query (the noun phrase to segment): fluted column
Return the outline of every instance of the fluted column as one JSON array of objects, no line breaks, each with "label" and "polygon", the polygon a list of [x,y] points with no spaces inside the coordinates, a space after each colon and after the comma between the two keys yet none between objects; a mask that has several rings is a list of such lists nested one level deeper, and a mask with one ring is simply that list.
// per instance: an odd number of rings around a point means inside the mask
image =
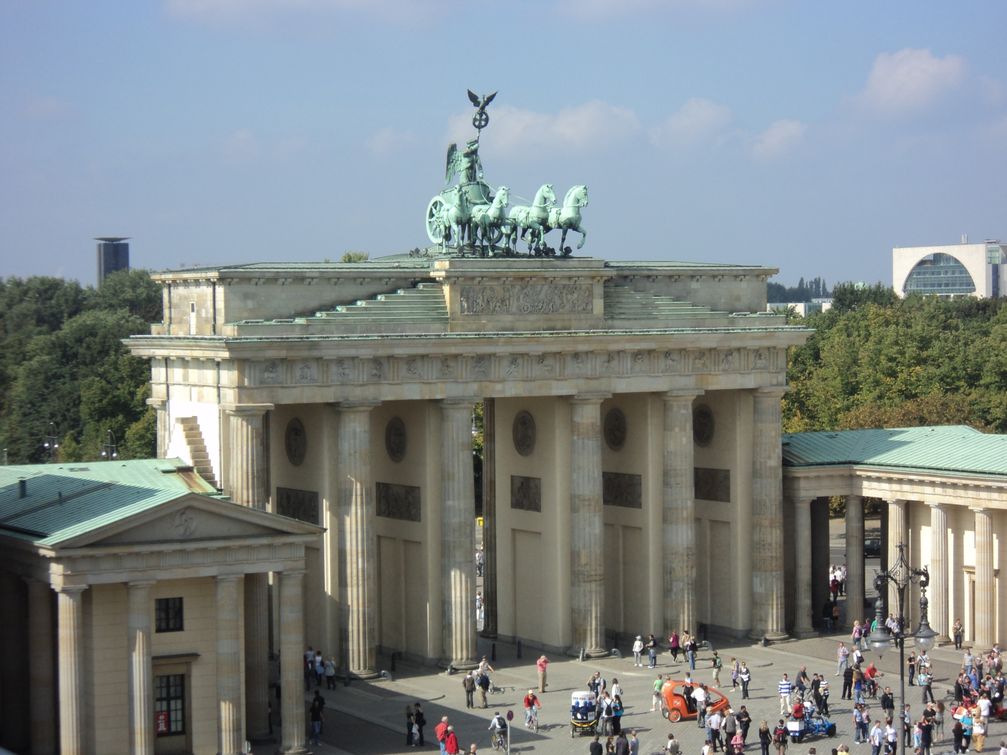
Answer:
[{"label": "fluted column", "polygon": [[446,663],[459,667],[475,665],[476,631],[472,604],[475,581],[472,553],[475,540],[474,519],[474,487],[472,453],[472,414],[475,401],[471,399],[452,399],[441,402],[442,424],[441,469],[443,498],[441,536],[443,656]]},{"label": "fluted column", "polygon": [[993,556],[994,552],[992,514],[988,508],[974,508],[975,552],[975,647],[982,652],[989,650],[996,641],[995,630],[995,592]]},{"label": "fluted column", "polygon": [[571,603],[571,616],[575,648],[584,648],[589,655],[605,654],[604,596],[604,546],[601,462],[600,407],[605,396],[576,396],[571,399],[571,478],[570,491],[572,580]]},{"label": "fluted column", "polygon": [[855,621],[864,619],[865,583],[864,558],[864,521],[862,496],[849,494],[846,498],[846,513],[845,520],[847,576],[846,585],[846,623],[850,628]]},{"label": "fluted column", "polygon": [[781,398],[786,389],[781,387],[759,388],[754,392],[752,496],[752,636],[776,640],[785,638],[785,594],[783,538],[781,415]]},{"label": "fluted column", "polygon": [[[890,500],[888,504],[888,530],[887,557],[888,569],[898,562],[899,557],[898,544],[904,544],[906,559],[910,561],[909,543],[908,513],[907,511],[908,505],[906,500]],[[889,582],[887,603],[891,613],[898,614],[898,590]],[[906,605],[907,615],[909,610]]]},{"label": "fluted column", "polygon": [[794,500],[794,528],[795,568],[794,583],[796,587],[794,634],[799,637],[807,637],[816,635],[812,625],[813,614],[812,591],[812,581],[813,575],[812,562],[811,499]]},{"label": "fluted column", "polygon": [[54,677],[55,666],[52,650],[52,631],[53,597],[50,583],[28,578],[28,655],[30,730],[31,752],[36,753],[55,752],[55,700]]},{"label": "fluted column", "polygon": [[[268,460],[265,449],[265,413],[274,407],[270,404],[227,406],[229,421],[229,461],[225,475],[227,492],[233,502],[252,508],[266,511],[269,499],[268,480]],[[268,574],[250,574],[244,587],[244,601],[246,622],[244,643],[245,647],[245,710],[248,732],[256,739],[268,736],[268,677],[269,673],[268,602]]]},{"label": "fluted column", "polygon": [[663,542],[664,548],[663,581],[665,597],[663,611],[665,631],[697,632],[696,613],[696,543],[694,471],[693,400],[700,394],[696,391],[672,391],[664,395],[663,470]]},{"label": "fluted column", "polygon": [[374,526],[375,511],[374,490],[370,460],[370,432],[371,412],[376,403],[342,403],[340,410],[338,465],[340,530],[339,535],[339,553],[344,583],[342,625],[347,644],[349,672],[360,677],[375,676],[377,639],[376,610],[377,541]]},{"label": "fluted column", "polygon": [[217,656],[218,746],[218,755],[241,755],[244,740],[241,691],[241,640],[239,623],[243,582],[241,575],[221,575],[216,578]]},{"label": "fluted column", "polygon": [[156,423],[156,452],[157,458],[165,458],[167,454],[167,450],[169,438],[169,423],[170,419],[167,407],[167,401],[162,398],[148,398],[145,403],[155,409]]},{"label": "fluted column", "polygon": [[79,755],[88,751],[84,741],[85,725],[83,664],[84,660],[83,637],[83,593],[87,586],[64,585],[58,591],[59,696],[60,755]]},{"label": "fluted column", "polygon": [[244,579],[244,636],[245,658],[245,727],[249,737],[253,741],[267,738],[269,734],[268,706],[269,684],[269,636],[268,573],[248,573]]},{"label": "fluted column", "polygon": [[946,506],[938,503],[930,503],[931,554],[929,567],[930,583],[928,592],[929,604],[929,619],[932,629],[937,632],[939,640],[948,640],[950,624],[949,589],[948,519]]},{"label": "fluted column", "polygon": [[305,706],[303,688],[303,656],[304,638],[303,615],[303,583],[304,571],[285,571],[280,574],[280,640],[282,739],[280,752],[299,755],[306,753],[305,718]]},{"label": "fluted column", "polygon": [[483,485],[483,543],[484,555],[483,588],[484,613],[483,636],[496,637],[498,629],[497,574],[497,537],[496,533],[497,513],[496,488],[496,415],[495,398],[484,398],[483,405],[484,445],[482,479]]},{"label": "fluted column", "polygon": [[270,404],[227,405],[229,450],[227,468],[224,473],[227,494],[235,503],[263,510],[267,508],[269,494],[267,488],[267,460],[265,452],[264,421],[265,413],[274,407]]},{"label": "fluted column", "polygon": [[153,610],[151,602],[151,588],[155,582],[128,582],[128,646],[130,654],[130,667],[129,690],[130,700],[129,723],[129,740],[131,744],[131,752],[135,755],[153,755],[155,738],[151,638],[151,615]]}]

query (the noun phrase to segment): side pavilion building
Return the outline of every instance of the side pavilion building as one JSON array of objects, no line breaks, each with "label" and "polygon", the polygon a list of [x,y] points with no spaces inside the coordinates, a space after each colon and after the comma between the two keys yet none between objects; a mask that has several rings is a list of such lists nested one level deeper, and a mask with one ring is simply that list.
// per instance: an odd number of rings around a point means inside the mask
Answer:
[{"label": "side pavilion building", "polygon": [[[1007,582],[998,571],[1007,558],[1007,436],[986,434],[964,426],[793,433],[783,437],[784,484],[788,543],[788,587],[796,594],[795,632],[809,633],[828,594],[828,496],[845,496],[846,506],[847,605],[853,607],[846,616],[848,625],[855,619],[873,619],[873,599],[865,601],[863,498],[881,499],[881,568],[897,560],[897,546],[904,543],[911,566],[929,568],[929,622],[941,639],[948,640],[955,619],[963,620],[965,640],[986,651],[1007,634]],[[914,631],[919,619],[919,594],[907,598],[906,617]],[[897,604],[894,590],[882,597],[893,613]]]},{"label": "side pavilion building", "polygon": [[268,675],[246,647],[263,625],[249,590],[258,574],[273,573],[283,610],[277,627],[282,673],[283,752],[305,753],[303,693],[303,587],[306,548],[321,536],[316,526],[226,502],[181,459],[163,459],[11,466],[0,466],[0,648],[0,745],[17,752],[85,755],[126,752],[141,755],[184,753],[238,755],[266,720]]},{"label": "side pavilion building", "polygon": [[[785,389],[787,347],[804,342],[809,333],[766,311],[766,281],[777,270],[757,266],[656,262],[608,262],[598,259],[404,258],[349,264],[258,264],[167,272],[155,276],[164,289],[164,322],[127,342],[134,354],[150,359],[160,454],[190,461],[237,503],[301,519],[326,529],[320,549],[309,548],[305,598],[306,640],[361,677],[375,674],[377,651],[397,651],[426,662],[462,667],[476,661],[473,450],[474,408],[482,403],[485,437],[482,489],[486,554],[486,631],[561,652],[603,653],[616,635],[710,628],[736,635],[783,637],[787,632],[779,401]],[[256,587],[265,606],[266,582]]]}]

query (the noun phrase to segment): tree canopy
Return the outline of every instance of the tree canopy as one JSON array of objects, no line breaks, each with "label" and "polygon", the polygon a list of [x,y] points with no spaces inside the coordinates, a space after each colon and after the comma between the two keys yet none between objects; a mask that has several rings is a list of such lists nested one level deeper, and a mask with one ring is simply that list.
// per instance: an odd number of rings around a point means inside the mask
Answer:
[{"label": "tree canopy", "polygon": [[145,405],[149,392],[149,368],[146,362],[130,355],[120,339],[148,331],[149,323],[161,319],[161,291],[144,270],[129,270],[109,275],[98,289],[81,287],[77,282],[45,277],[0,279],[0,445],[9,463],[43,462],[51,459],[44,443],[54,434],[60,446],[54,460],[99,459],[102,450],[113,438],[121,458],[149,457],[155,455],[154,411]]},{"label": "tree canopy", "polygon": [[1007,432],[1007,351],[1003,345],[1007,336],[1007,307],[1002,299],[942,299],[914,296],[901,300],[885,287],[859,287],[846,284],[835,287],[833,310],[809,315],[803,322],[816,330],[805,345],[791,351],[788,377],[791,388],[784,401],[784,425],[786,432],[947,424],[966,424],[981,430]]}]

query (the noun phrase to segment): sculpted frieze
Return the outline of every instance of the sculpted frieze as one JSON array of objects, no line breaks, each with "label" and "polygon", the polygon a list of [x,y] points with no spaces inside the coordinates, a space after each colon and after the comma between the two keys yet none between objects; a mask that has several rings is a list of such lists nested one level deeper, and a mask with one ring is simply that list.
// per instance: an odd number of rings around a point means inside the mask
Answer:
[{"label": "sculpted frieze", "polygon": [[466,315],[506,314],[513,315],[579,314],[591,314],[593,310],[594,290],[591,284],[532,284],[528,285],[502,284],[494,286],[465,285],[460,287],[459,298],[461,314]]},{"label": "sculpted frieze", "polygon": [[322,362],[302,360],[288,363],[278,360],[259,363],[248,372],[249,385],[320,384],[400,383],[437,381],[534,380],[752,372],[780,370],[785,369],[785,349],[755,348],[655,350],[651,349],[532,354],[506,353],[495,356],[484,354],[440,355],[397,357],[341,357]]}]

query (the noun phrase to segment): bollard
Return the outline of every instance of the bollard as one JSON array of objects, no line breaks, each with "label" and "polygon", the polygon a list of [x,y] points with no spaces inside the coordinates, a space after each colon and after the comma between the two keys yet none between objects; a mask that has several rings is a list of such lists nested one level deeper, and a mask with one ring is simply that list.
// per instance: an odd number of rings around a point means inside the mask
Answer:
[{"label": "bollard", "polygon": [[579,651],[579,660],[580,662],[584,662],[586,658],[586,649],[582,646]]},{"label": "bollard", "polygon": [[516,646],[516,657],[521,660],[522,657],[522,642],[518,638]]},{"label": "bollard", "polygon": [[491,645],[491,654],[490,660],[493,662],[497,661],[496,660],[496,645],[494,641]]}]

